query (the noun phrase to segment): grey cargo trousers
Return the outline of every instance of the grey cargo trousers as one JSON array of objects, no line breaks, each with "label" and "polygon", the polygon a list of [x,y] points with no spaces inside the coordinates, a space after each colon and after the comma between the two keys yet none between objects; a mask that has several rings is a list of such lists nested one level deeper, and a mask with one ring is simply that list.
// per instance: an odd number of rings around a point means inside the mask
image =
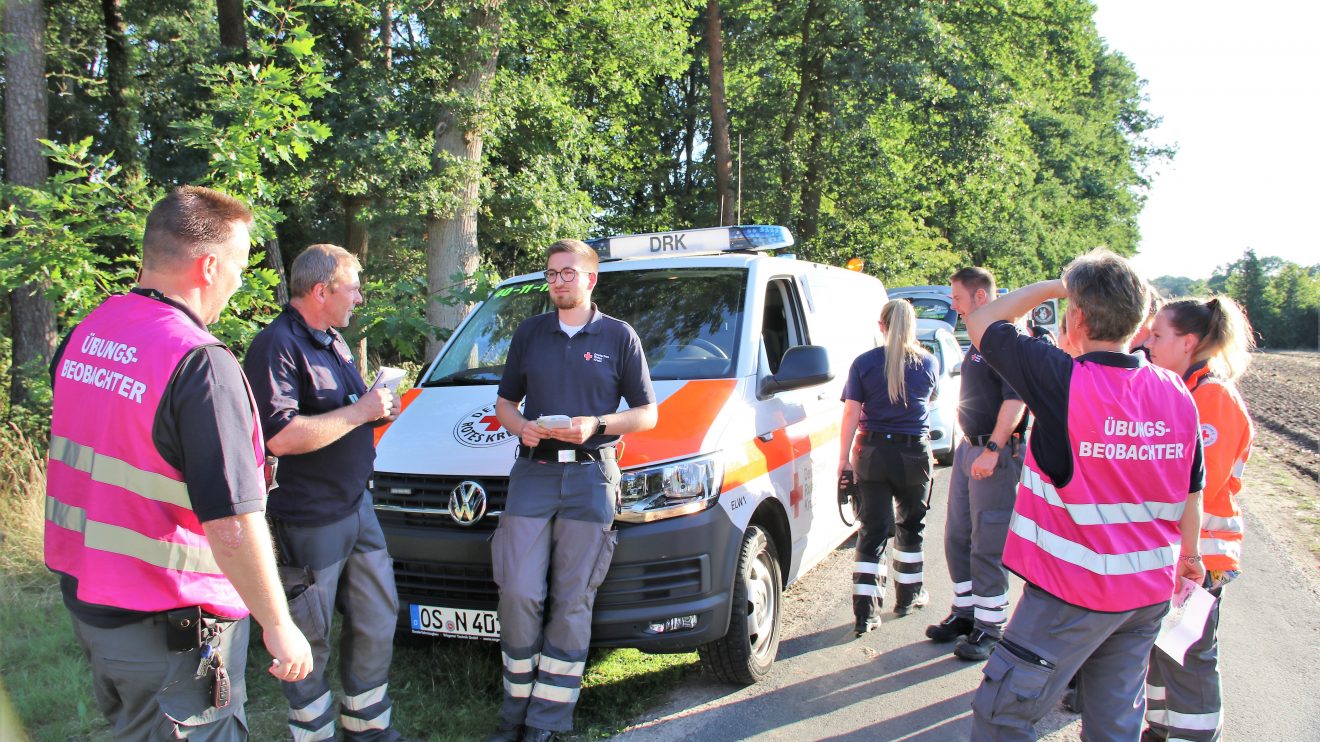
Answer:
[{"label": "grey cargo trousers", "polygon": [[618,535],[612,528],[621,476],[615,461],[588,461],[573,463],[542,462],[519,457],[511,470],[507,504],[491,542],[494,577],[500,591],[499,606],[504,692],[500,715],[506,722],[555,731],[570,730],[590,644],[592,612],[596,591],[609,569]]},{"label": "grey cargo trousers", "polygon": [[979,480],[971,478],[971,465],[984,449],[963,439],[955,451],[950,482],[944,543],[947,564],[954,587],[953,614],[974,620],[976,628],[995,638],[1002,636],[1007,617],[1009,583],[1007,570],[1002,566],[1002,554],[1016,496],[1017,486],[1023,464],[1023,444],[1004,446],[999,452],[998,464],[990,478]]},{"label": "grey cargo trousers", "polygon": [[274,520],[273,530],[280,556],[280,573],[289,601],[290,616],[306,637],[313,651],[314,669],[302,682],[280,684],[289,704],[289,728],[295,742],[308,742],[334,738],[336,715],[328,672],[331,651],[330,632],[334,613],[337,609],[343,617],[339,649],[340,676],[344,693],[338,715],[345,740],[396,741],[401,735],[390,727],[392,702],[388,694],[388,676],[399,607],[391,561],[369,492],[364,494],[358,510],[342,520],[323,526],[298,526]]},{"label": "grey cargo trousers", "polygon": [[1145,704],[1144,683],[1149,655],[1169,602],[1118,613],[1103,613],[1071,605],[1028,583],[1002,638],[983,668],[983,679],[973,699],[972,742],[1031,742],[1037,739],[1034,726],[1057,703],[1074,674],[1078,674],[1083,711],[1082,741],[1088,742],[1135,742],[1141,735]]}]

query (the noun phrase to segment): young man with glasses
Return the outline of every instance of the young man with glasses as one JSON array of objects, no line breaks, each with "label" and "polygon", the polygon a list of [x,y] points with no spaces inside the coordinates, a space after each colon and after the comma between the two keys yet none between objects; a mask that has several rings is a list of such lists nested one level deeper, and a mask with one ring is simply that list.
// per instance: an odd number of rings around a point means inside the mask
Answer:
[{"label": "young man with glasses", "polygon": [[[499,613],[504,670],[504,695],[500,723],[490,740],[552,740],[557,732],[570,730],[590,641],[592,611],[596,591],[608,571],[618,537],[613,528],[621,477],[615,448],[621,434],[651,429],[657,422],[657,409],[647,364],[637,333],[626,323],[601,313],[590,299],[598,278],[598,258],[594,250],[579,240],[560,240],[548,248],[547,290],[556,310],[524,320],[513,336],[498,393],[496,413],[501,424],[521,440],[511,473],[507,501],[491,543],[494,575],[500,590]],[[629,409],[618,412],[621,397]]]}]

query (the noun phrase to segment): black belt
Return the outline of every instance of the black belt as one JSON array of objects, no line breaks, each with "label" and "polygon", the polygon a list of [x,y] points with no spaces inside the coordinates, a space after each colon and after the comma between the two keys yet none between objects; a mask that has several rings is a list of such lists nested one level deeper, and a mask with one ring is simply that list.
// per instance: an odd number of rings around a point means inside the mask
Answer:
[{"label": "black belt", "polygon": [[992,434],[985,434],[987,435],[975,436],[967,436],[966,439],[971,446],[980,447],[984,447],[992,438]]},{"label": "black belt", "polygon": [[927,436],[923,435],[883,432],[862,432],[862,439],[864,443],[877,443],[881,441],[895,441],[909,443],[923,443],[927,441]]},{"label": "black belt", "polygon": [[613,461],[617,459],[615,446],[609,446],[598,449],[555,449],[538,446],[530,448],[520,444],[518,448],[518,457],[537,461],[557,463],[573,463],[585,461]]}]

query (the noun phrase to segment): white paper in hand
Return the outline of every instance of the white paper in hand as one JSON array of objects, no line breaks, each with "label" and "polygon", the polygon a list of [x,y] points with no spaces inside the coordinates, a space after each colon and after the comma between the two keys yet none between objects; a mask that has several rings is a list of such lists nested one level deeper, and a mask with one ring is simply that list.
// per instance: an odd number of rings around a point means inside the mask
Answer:
[{"label": "white paper in hand", "polygon": [[1174,595],[1170,610],[1163,620],[1160,632],[1155,641],[1155,645],[1180,665],[1184,664],[1185,653],[1191,645],[1201,638],[1204,632],[1205,625],[1216,598],[1197,584],[1185,578],[1180,578],[1179,591]]},{"label": "white paper in hand", "polygon": [[370,388],[372,390],[383,387],[389,389],[395,393],[405,374],[403,370],[395,367],[381,366]]}]

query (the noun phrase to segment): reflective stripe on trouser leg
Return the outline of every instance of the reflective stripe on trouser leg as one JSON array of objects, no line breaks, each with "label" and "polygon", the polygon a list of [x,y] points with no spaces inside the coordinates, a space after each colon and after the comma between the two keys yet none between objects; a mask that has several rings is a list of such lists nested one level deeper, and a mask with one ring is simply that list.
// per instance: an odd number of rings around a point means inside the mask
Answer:
[{"label": "reflective stripe on trouser leg", "polygon": [[572,715],[580,692],[582,675],[590,644],[592,611],[597,590],[607,574],[617,542],[617,531],[612,530],[611,524],[560,518],[554,521],[549,593],[549,609],[544,631],[544,640],[525,718],[526,726],[555,731],[566,731],[572,729]]},{"label": "reflective stripe on trouser leg", "polygon": [[906,477],[896,481],[894,491],[896,518],[894,527],[893,560],[893,574],[897,605],[909,605],[922,590],[924,579],[923,553],[925,517],[928,510],[933,482],[928,449],[910,448],[902,452]]},{"label": "reflective stripe on trouser leg", "polygon": [[390,728],[392,701],[388,692],[388,675],[393,653],[393,639],[399,608],[391,559],[385,549],[384,537],[369,497],[365,495],[359,511],[359,536],[340,579],[339,603],[342,607],[343,621],[339,645],[341,674],[344,696],[341,706],[340,722],[344,739],[359,742],[386,742],[401,736]]},{"label": "reflective stripe on trouser leg", "polygon": [[860,449],[857,459],[858,491],[858,519],[860,523],[855,549],[852,599],[854,616],[858,622],[877,617],[882,609],[888,576],[886,548],[893,532],[894,518],[892,487],[888,481],[880,477],[886,468],[880,460],[883,454],[876,445],[866,444]]},{"label": "reflective stripe on trouser leg", "polygon": [[[1181,666],[1158,648],[1152,649],[1146,687],[1147,703],[1146,722],[1160,739],[1177,739],[1192,742],[1213,742],[1221,739],[1223,727],[1217,633],[1221,600],[1216,600],[1207,619],[1203,635],[1189,647]],[[1222,590],[1213,591],[1222,599]]]},{"label": "reflective stripe on trouser leg", "polygon": [[335,718],[332,692],[327,689],[323,694],[306,705],[298,708],[290,707],[288,714],[289,729],[295,742],[316,742],[333,739],[335,735]]},{"label": "reflective stripe on trouser leg", "polygon": [[1002,636],[1007,617],[1008,571],[1002,565],[1002,555],[1014,504],[1022,466],[1021,456],[1013,454],[1009,445],[999,452],[998,464],[989,478],[969,482],[969,505],[972,524],[969,575],[972,585],[974,627],[994,637]]},{"label": "reflective stripe on trouser leg", "polygon": [[970,600],[971,590],[971,547],[972,527],[969,498],[969,468],[977,450],[965,440],[960,441],[954,452],[946,508],[946,519],[944,535],[944,545],[947,568],[954,587],[953,614],[970,619],[973,617],[973,605]]},{"label": "reflective stripe on trouser leg", "polygon": [[498,610],[501,626],[500,644],[503,654],[503,699],[500,714],[505,721],[515,724],[524,724],[543,637],[543,612],[547,588],[546,580],[550,557],[551,529],[549,519],[517,516],[505,514],[501,518],[491,543],[493,569],[500,596]]}]

